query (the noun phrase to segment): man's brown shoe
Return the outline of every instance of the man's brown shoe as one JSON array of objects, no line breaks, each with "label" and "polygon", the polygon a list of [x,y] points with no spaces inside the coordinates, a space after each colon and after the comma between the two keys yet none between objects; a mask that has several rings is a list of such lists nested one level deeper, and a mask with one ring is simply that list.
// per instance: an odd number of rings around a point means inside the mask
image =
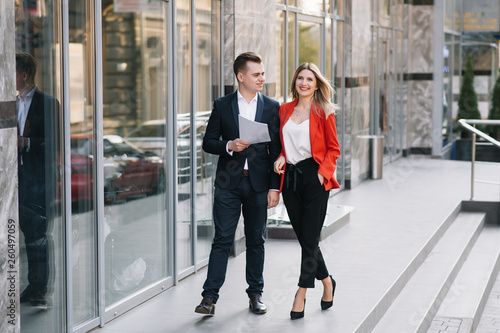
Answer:
[{"label": "man's brown shoe", "polygon": [[212,298],[208,297],[204,297],[199,305],[195,308],[195,312],[197,313],[209,315],[214,315],[215,311],[215,306],[214,301]]}]

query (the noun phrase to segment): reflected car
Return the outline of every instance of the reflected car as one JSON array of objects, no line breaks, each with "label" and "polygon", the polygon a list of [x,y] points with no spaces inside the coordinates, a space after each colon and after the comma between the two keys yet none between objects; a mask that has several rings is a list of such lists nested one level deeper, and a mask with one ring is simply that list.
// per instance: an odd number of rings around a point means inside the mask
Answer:
[{"label": "reflected car", "polygon": [[[145,152],[120,136],[114,135],[104,135],[103,142],[104,195],[106,203],[113,203],[136,197],[141,197],[148,194],[164,192],[165,188],[165,172],[163,160],[159,157],[153,154]],[[93,185],[92,168],[94,156],[93,151],[93,139],[88,136],[71,136],[71,187],[73,204],[83,201],[92,201],[93,193]]]},{"label": "reflected car", "polygon": [[[143,123],[129,134],[126,139],[142,149],[146,151],[153,152],[162,157],[166,157],[166,120],[151,120]],[[177,117],[177,138],[178,182],[183,183],[188,182],[190,178],[191,138],[191,120],[189,114],[179,114]],[[202,142],[203,138],[211,111],[202,111],[197,113],[196,118],[196,137],[197,173],[198,177],[208,177],[212,169],[212,164],[211,159],[207,159],[202,149]]]}]

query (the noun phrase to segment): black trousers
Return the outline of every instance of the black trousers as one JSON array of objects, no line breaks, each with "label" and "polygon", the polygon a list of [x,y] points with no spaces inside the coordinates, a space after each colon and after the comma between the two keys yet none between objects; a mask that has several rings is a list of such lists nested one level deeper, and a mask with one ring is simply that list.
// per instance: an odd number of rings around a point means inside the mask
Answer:
[{"label": "black trousers", "polygon": [[248,296],[262,294],[264,283],[263,274],[265,250],[264,245],[265,241],[264,237],[267,219],[267,197],[268,191],[258,192],[253,190],[249,177],[241,177],[239,185],[233,191],[216,187],[214,194],[213,214],[215,229],[215,233],[209,258],[207,277],[203,286],[202,296],[212,298],[216,303],[219,297],[219,291],[225,280],[227,266],[231,248],[234,242],[235,233],[240,215],[243,214],[246,243],[246,280],[249,286],[246,290]]},{"label": "black trousers", "polygon": [[300,276],[298,286],[305,288],[314,288],[315,279],[321,280],[329,276],[328,270],[324,261],[319,245],[319,240],[324,221],[326,214],[329,195],[329,191],[325,191],[324,187],[320,182],[317,174],[319,166],[312,157],[300,162],[295,165],[289,164],[286,165],[284,182],[282,192],[283,199],[293,228],[297,236],[302,251]]}]

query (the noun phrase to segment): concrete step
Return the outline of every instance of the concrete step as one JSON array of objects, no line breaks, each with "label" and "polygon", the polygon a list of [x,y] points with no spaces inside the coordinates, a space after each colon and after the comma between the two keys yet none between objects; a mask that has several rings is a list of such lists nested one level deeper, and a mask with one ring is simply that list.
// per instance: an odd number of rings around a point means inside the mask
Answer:
[{"label": "concrete step", "polygon": [[485,217],[485,213],[469,213],[461,212],[435,246],[418,269],[388,308],[384,309],[388,304],[379,304],[379,308],[374,310],[385,312],[378,323],[371,329],[364,332],[383,333],[406,333],[415,332],[422,333],[427,331],[443,299],[483,228]]},{"label": "concrete step", "polygon": [[381,297],[368,312],[360,323],[355,327],[354,333],[362,333],[371,332],[371,331],[383,316],[387,310],[405,287],[408,282],[426,259],[429,254],[447,231],[458,216],[461,210],[461,204],[458,204],[453,210],[436,229],[433,233],[408,264]]},{"label": "concrete step", "polygon": [[475,332],[487,300],[497,276],[500,268],[500,228],[497,226],[487,225],[482,231],[476,243],[462,267],[441,305],[427,333],[449,332],[454,327],[459,329],[455,332],[466,333]]},{"label": "concrete step", "polygon": [[[320,240],[323,240],[350,222],[350,213],[354,208],[350,206],[333,205],[329,205],[327,211],[322,231],[321,230]],[[274,239],[297,239],[292,227],[284,205],[282,205],[278,210],[278,212],[268,217],[268,224],[266,230],[267,234],[267,238]]]}]

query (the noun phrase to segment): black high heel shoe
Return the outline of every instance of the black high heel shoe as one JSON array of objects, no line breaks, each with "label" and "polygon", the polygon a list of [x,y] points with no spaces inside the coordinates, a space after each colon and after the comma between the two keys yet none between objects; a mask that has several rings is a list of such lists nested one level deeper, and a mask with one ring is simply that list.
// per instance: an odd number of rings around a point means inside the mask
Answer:
[{"label": "black high heel shoe", "polygon": [[304,317],[305,307],[306,299],[304,299],[304,309],[300,312],[292,311],[290,312],[290,316],[292,320],[299,319]]},{"label": "black high heel shoe", "polygon": [[336,286],[336,282],[335,281],[332,277],[331,275],[329,276],[332,282],[333,291],[332,292],[332,301],[325,301],[321,300],[321,309],[324,310],[325,310],[333,306],[333,299],[335,291]]}]

